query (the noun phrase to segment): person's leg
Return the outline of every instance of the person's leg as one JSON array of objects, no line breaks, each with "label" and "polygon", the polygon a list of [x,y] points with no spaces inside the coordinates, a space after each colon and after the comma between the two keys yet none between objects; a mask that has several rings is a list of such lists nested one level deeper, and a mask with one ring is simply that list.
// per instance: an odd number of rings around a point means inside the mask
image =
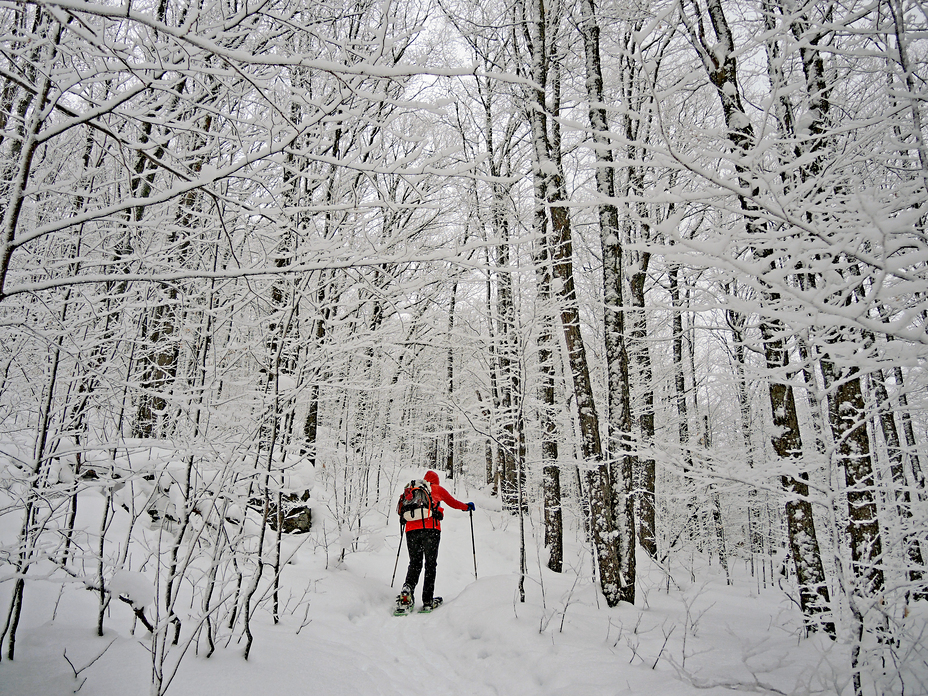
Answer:
[{"label": "person's leg", "polygon": [[424,551],[423,546],[423,534],[428,530],[414,530],[406,533],[407,547],[409,562],[404,588],[408,588],[411,596],[415,589],[422,571]]},{"label": "person's leg", "polygon": [[423,584],[422,598],[424,606],[430,604],[434,596],[434,592],[437,570],[437,562],[440,540],[440,531],[431,529],[422,530],[423,538],[421,545],[423,550],[425,566],[425,572]]}]

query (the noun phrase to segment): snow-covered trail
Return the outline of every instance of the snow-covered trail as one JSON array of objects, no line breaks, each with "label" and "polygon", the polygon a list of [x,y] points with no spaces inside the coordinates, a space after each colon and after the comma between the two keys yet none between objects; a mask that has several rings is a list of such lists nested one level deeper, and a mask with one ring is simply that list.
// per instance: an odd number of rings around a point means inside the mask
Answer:
[{"label": "snow-covered trail", "polygon": [[[504,696],[544,696],[609,695],[655,693],[664,696],[729,694],[754,680],[739,664],[746,644],[763,645],[769,638],[754,633],[759,618],[762,634],[769,630],[771,615],[745,614],[757,601],[746,588],[727,599],[728,607],[706,638],[720,642],[714,645],[690,635],[692,660],[699,664],[699,652],[714,652],[710,660],[726,665],[723,673],[692,684],[678,673],[684,634],[687,608],[656,591],[649,611],[627,606],[610,610],[600,603],[587,566],[558,575],[539,569],[533,531],[527,529],[530,565],[525,604],[519,602],[518,581],[519,536],[517,519],[490,508],[494,501],[479,501],[474,523],[479,580],[475,577],[468,515],[448,510],[443,528],[436,592],[445,598],[445,605],[429,615],[392,616],[392,602],[405,572],[406,552],[403,548],[393,588],[389,584],[400,536],[392,525],[370,536],[369,548],[347,556],[342,565],[326,570],[319,568],[319,558],[308,552],[291,570],[313,588],[307,623],[296,635],[297,620],[291,616],[284,625],[273,627],[263,620],[249,664],[226,655],[214,669],[201,659],[185,664],[172,693],[178,695],[260,693],[268,688],[318,695],[429,696],[434,694]],[[715,603],[711,593],[695,587],[690,599],[691,613]],[[740,636],[725,635],[727,616],[734,625],[748,621]],[[765,611],[778,612],[782,594],[772,590]],[[253,686],[236,691],[247,682]]]},{"label": "snow-covered trail", "polygon": [[[530,520],[526,532],[529,561],[525,604],[518,597],[519,520],[492,508],[495,501],[478,498],[474,522],[479,579],[475,580],[468,514],[448,510],[443,529],[436,591],[447,603],[433,614],[393,617],[391,604],[404,575],[407,554],[402,550],[395,587],[389,586],[399,540],[396,518],[367,526],[356,550],[338,564],[336,550],[303,544],[283,573],[282,622],[274,626],[267,611],[255,614],[255,640],[249,661],[242,660],[242,645],[221,648],[209,659],[189,651],[167,693],[173,696],[259,696],[274,694],[325,696],[432,696],[436,694],[492,696],[611,696],[654,693],[663,696],[712,696],[747,691],[794,694],[838,692],[826,682],[843,662],[840,646],[831,651],[817,642],[796,640],[797,613],[779,589],[756,592],[756,584],[742,574],[733,587],[726,587],[714,568],[701,568],[696,583],[682,570],[669,591],[661,571],[642,563],[638,604],[608,609],[599,602],[588,558],[577,539],[569,540],[568,566],[560,576],[541,569]],[[51,583],[32,587],[15,662],[0,662],[0,696],[131,695],[149,693],[151,662],[143,629],[131,635],[128,610],[114,602],[104,638],[94,636],[95,597],[75,587],[59,595]]]}]

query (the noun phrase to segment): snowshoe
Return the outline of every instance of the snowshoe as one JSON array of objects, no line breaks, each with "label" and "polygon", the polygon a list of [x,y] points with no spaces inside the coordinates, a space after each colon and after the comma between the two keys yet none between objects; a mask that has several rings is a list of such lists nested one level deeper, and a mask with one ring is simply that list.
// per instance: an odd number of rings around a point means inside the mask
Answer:
[{"label": "snowshoe", "polygon": [[422,608],[419,611],[419,613],[430,613],[441,605],[444,600],[440,597],[434,597],[430,603],[423,604]]},{"label": "snowshoe", "polygon": [[414,608],[414,604],[402,604],[401,602],[397,601],[394,608],[393,615],[396,616],[404,616],[412,613]]}]

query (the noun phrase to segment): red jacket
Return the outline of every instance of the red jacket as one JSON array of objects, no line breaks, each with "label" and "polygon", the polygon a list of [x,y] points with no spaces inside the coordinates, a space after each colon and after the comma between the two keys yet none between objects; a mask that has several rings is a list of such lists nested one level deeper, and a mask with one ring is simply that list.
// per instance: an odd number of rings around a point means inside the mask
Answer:
[{"label": "red jacket", "polygon": [[[453,497],[450,493],[439,484],[439,478],[437,473],[433,471],[428,471],[424,477],[425,481],[431,484],[431,494],[434,508],[443,513],[440,503],[445,503],[454,508],[463,511],[469,510],[467,504],[459,501]],[[420,520],[416,520],[405,522],[405,531],[407,532],[425,528],[441,530],[440,521],[434,517],[431,517]]]}]

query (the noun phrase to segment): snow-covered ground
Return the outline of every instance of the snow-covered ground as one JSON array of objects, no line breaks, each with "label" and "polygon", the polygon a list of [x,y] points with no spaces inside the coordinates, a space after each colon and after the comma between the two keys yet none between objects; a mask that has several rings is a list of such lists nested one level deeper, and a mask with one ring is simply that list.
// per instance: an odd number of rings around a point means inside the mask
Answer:
[{"label": "snow-covered ground", "polygon": [[[554,696],[728,694],[735,692],[810,694],[850,692],[849,650],[846,644],[800,637],[800,616],[785,592],[773,586],[760,590],[743,562],[732,563],[733,586],[727,586],[720,568],[696,557],[675,563],[670,583],[664,572],[640,557],[637,605],[608,609],[595,591],[589,557],[574,532],[569,535],[566,571],[559,575],[540,568],[537,551],[540,529],[525,521],[530,564],[525,582],[525,604],[519,601],[519,522],[478,491],[459,488],[454,495],[479,505],[473,516],[478,579],[475,575],[469,515],[451,509],[446,512],[436,591],[446,604],[431,615],[392,616],[392,603],[406,566],[404,546],[394,588],[390,585],[399,539],[396,517],[370,523],[358,540],[358,548],[338,563],[338,549],[322,547],[312,535],[288,540],[294,558],[283,574],[282,621],[274,626],[269,611],[256,612],[254,647],[246,662],[241,644],[220,648],[209,659],[190,648],[167,692],[176,696],[260,696],[270,694],[421,696],[443,694]],[[90,696],[120,696],[149,693],[151,671],[150,638],[123,603],[111,602],[104,638],[95,636],[96,596],[74,584],[61,591],[60,583],[30,581],[14,662],[0,662],[1,696],[56,696],[78,692]],[[12,582],[0,585],[5,616]],[[914,670],[928,676],[924,662]]]}]

